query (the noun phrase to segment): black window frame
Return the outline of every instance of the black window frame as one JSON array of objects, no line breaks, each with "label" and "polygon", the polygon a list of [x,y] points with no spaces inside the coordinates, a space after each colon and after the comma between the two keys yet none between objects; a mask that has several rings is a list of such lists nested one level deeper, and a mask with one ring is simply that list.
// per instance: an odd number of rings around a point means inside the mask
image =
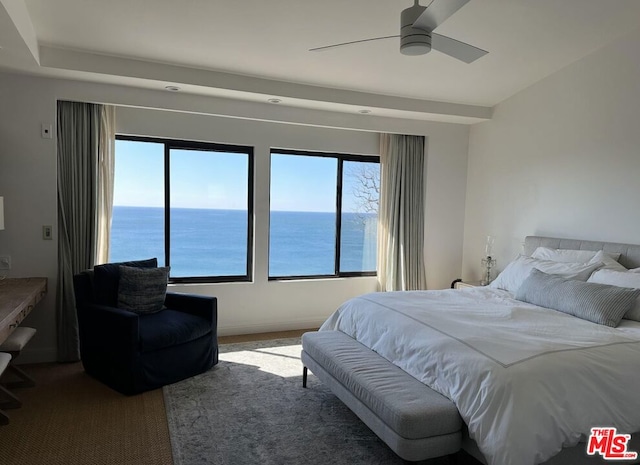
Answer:
[{"label": "black window frame", "polygon": [[[269,243],[267,271],[268,277],[268,281],[281,281],[302,280],[325,279],[337,278],[377,276],[377,271],[358,271],[340,272],[340,265],[341,244],[342,224],[342,195],[343,173],[343,165],[345,161],[372,163],[380,164],[380,155],[362,155],[328,152],[317,152],[305,150],[298,150],[275,148],[271,147],[269,165],[271,171],[271,158],[274,154],[279,155],[293,155],[314,157],[333,158],[337,159],[338,163],[336,177],[337,177],[336,188],[336,228],[335,239],[334,274],[277,276],[271,276],[269,271],[271,248],[271,224],[269,227]],[[271,222],[271,201],[269,213]],[[271,192],[271,176],[270,178],[270,194]]]},{"label": "black window frame", "polygon": [[175,277],[169,276],[169,283],[173,284],[192,283],[216,283],[239,282],[253,282],[253,265],[254,255],[253,251],[254,231],[254,147],[187,140],[117,134],[116,140],[163,144],[164,148],[163,166],[164,172],[164,252],[165,266],[170,266],[170,253],[171,249],[170,238],[171,230],[170,226],[171,218],[170,154],[172,149],[178,149],[195,150],[209,152],[215,152],[238,153],[247,155],[248,159],[247,200],[247,263],[246,274],[241,275],[208,276],[186,277]]}]

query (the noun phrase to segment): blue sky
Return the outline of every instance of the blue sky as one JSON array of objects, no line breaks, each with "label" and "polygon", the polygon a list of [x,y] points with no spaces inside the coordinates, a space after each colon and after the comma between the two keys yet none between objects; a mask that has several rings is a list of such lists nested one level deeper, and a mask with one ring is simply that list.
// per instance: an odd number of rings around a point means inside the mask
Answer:
[{"label": "blue sky", "polygon": [[[179,208],[244,209],[247,204],[247,159],[245,155],[229,153],[211,153],[188,150],[173,150],[171,156],[171,205]],[[272,159],[271,186],[271,209],[283,211],[302,211],[335,212],[335,202],[337,159],[332,158],[274,155]],[[163,144],[117,140],[116,145],[116,154],[114,206],[145,206],[160,207],[164,205],[164,195]],[[352,200],[349,180],[345,179],[343,190],[343,211],[353,211],[357,208]]]},{"label": "blue sky", "polygon": [[336,208],[335,202],[337,159],[318,157],[308,157],[272,154],[271,165],[271,209],[283,211],[312,211],[335,212]]}]

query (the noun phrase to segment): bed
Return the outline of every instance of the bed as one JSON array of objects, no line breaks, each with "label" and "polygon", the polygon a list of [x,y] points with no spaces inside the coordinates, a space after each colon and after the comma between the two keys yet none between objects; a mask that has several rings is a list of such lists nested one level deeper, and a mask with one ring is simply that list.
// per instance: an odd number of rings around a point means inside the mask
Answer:
[{"label": "bed", "polygon": [[[367,294],[345,302],[321,327],[319,331],[339,331],[346,334],[455,404],[466,426],[463,448],[488,465],[566,464],[585,463],[585,441],[592,427],[612,426],[625,433],[640,433],[640,322],[624,318],[614,325],[609,322],[613,310],[606,309],[604,316],[573,314],[591,306],[569,304],[570,309],[561,311],[535,304],[553,297],[555,287],[546,284],[555,276],[536,272],[542,282],[529,277],[525,287],[504,270],[509,279],[499,276],[497,282],[508,290],[493,287],[454,290]],[[543,246],[551,250],[604,251],[607,257],[615,256],[617,262],[629,269],[640,267],[640,246],[634,245],[530,236],[525,239],[524,255],[529,256]],[[639,292],[602,285],[596,292],[612,292],[618,308],[634,306]],[[593,278],[595,272],[609,266],[600,259],[576,274],[570,284],[592,291],[599,286],[576,284]],[[513,299],[517,289],[525,294],[525,301]],[[636,441],[632,441],[628,450],[638,450]],[[559,305],[568,305],[563,293]],[[593,318],[604,318],[595,325]]]}]

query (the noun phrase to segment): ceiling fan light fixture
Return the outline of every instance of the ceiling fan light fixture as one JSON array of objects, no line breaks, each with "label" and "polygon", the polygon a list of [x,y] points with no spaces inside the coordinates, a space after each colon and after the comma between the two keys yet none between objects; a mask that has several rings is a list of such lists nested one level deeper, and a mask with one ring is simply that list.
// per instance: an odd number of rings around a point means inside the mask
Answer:
[{"label": "ceiling fan light fixture", "polygon": [[410,56],[423,55],[431,51],[431,34],[428,30],[414,27],[413,26],[418,17],[426,10],[426,7],[420,6],[417,1],[413,6],[402,11],[401,16],[401,31],[400,50],[402,54]]},{"label": "ceiling fan light fixture", "polygon": [[428,41],[418,40],[413,39],[405,41],[403,37],[401,40],[400,50],[403,55],[411,56],[415,56],[422,55],[429,53],[431,50],[430,36]]}]

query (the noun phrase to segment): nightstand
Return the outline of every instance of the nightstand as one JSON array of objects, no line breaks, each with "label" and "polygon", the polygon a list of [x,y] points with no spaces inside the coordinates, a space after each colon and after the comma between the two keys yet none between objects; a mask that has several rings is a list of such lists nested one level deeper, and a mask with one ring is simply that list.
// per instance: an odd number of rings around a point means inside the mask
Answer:
[{"label": "nightstand", "polygon": [[478,287],[483,287],[483,286],[480,281],[464,281],[460,279],[457,279],[452,282],[451,287],[453,289],[460,289]]}]

